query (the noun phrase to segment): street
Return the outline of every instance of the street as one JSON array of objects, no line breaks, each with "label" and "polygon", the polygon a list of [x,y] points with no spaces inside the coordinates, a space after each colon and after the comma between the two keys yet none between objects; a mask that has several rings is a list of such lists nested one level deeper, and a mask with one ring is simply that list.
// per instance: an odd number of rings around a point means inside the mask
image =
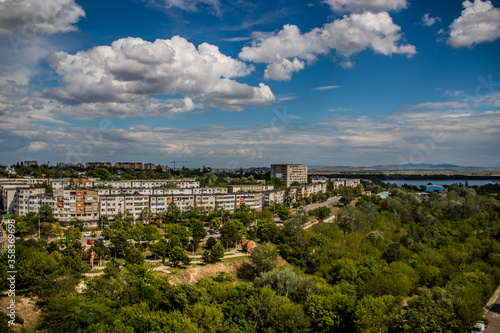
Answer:
[{"label": "street", "polygon": [[298,208],[304,210],[307,212],[311,210],[312,210],[323,207],[330,206],[334,205],[338,203],[342,197],[339,194],[338,196],[332,197],[324,201],[316,203],[313,203],[309,205],[302,207],[304,208]]},{"label": "street", "polygon": [[495,294],[494,297],[496,297],[494,301],[489,303],[486,307],[487,311],[485,318],[488,319],[489,323],[485,331],[483,332],[488,333],[500,333],[500,297],[499,295],[500,291],[500,287]]}]

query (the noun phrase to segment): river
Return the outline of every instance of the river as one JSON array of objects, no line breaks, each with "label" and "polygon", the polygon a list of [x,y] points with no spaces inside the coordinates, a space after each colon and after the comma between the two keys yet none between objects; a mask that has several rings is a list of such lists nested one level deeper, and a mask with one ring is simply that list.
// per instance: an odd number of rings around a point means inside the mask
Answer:
[{"label": "river", "polygon": [[391,181],[385,181],[383,182],[394,184],[394,183],[399,187],[405,184],[409,185],[413,185],[418,187],[425,186],[430,183],[436,185],[447,185],[458,184],[460,183],[464,185],[466,181],[467,181],[469,186],[481,186],[487,184],[494,183],[494,180],[389,180]]}]

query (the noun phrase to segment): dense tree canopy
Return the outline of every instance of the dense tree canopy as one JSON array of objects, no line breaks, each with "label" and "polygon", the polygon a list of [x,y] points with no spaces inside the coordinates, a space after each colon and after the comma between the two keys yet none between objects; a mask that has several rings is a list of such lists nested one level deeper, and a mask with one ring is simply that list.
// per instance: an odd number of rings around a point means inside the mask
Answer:
[{"label": "dense tree canopy", "polygon": [[[301,228],[309,216],[297,214],[278,228],[267,212],[258,214],[245,210],[231,218],[224,216],[224,224],[221,230],[222,242],[211,238],[206,242],[202,259],[207,265],[220,260],[224,254],[225,246],[239,242],[245,231],[247,213],[258,221],[254,236],[258,246],[242,266],[243,279],[235,281],[230,275],[219,274],[213,278],[202,279],[195,284],[170,284],[167,276],[156,274],[138,241],[144,242],[145,234],[152,234],[148,247],[152,253],[177,265],[189,263],[185,250],[191,238],[201,240],[204,235],[203,223],[219,217],[194,210],[158,228],[145,232],[146,227],[117,223],[113,228],[105,227],[103,234],[110,239],[111,256],[102,248],[102,256],[110,258],[102,274],[87,279],[78,293],[76,287],[88,269],[86,254],[78,245],[48,243],[43,240],[16,240],[17,287],[38,298],[42,313],[38,328],[40,332],[353,332],[468,332],[484,315],[483,307],[500,282],[500,201],[494,196],[469,188],[453,186],[443,195],[432,194],[429,198],[416,196],[411,189],[393,188],[388,199],[375,199],[366,195],[355,203],[338,207],[337,223],[317,223],[307,230]],[[7,291],[7,252],[0,252],[0,288]],[[21,229],[20,236],[30,235],[31,224],[23,217],[15,222]],[[78,228],[66,231],[66,237],[78,243]],[[95,244],[93,250],[97,253],[103,244]],[[129,240],[135,235],[141,236],[134,241]],[[287,261],[285,267],[278,254]]]}]

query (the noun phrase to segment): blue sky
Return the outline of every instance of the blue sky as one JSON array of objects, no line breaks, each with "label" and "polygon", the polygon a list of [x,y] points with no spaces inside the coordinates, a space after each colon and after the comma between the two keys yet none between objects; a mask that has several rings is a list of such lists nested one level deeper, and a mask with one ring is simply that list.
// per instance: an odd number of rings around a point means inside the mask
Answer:
[{"label": "blue sky", "polygon": [[211,166],[216,168],[266,166],[272,163],[306,163],[310,165],[344,165],[365,166],[387,164],[449,163],[471,166],[500,166],[500,1],[314,0],[309,1],[181,0],[108,0],[104,1],[52,0],[2,0],[0,4],[0,164],[29,160],[71,163],[93,161],[139,161],[171,165],[170,161],[191,161],[182,164],[191,167]]}]

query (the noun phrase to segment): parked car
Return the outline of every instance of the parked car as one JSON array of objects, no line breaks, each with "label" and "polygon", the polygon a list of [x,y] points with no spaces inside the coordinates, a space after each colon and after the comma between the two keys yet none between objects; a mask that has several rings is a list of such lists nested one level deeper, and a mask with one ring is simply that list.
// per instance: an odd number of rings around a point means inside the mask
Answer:
[{"label": "parked car", "polygon": [[90,237],[91,236],[91,232],[87,232],[85,233],[84,234],[85,237]]},{"label": "parked car", "polygon": [[482,322],[477,322],[471,331],[471,333],[480,333],[484,332],[487,326]]},{"label": "parked car", "polygon": [[87,240],[87,244],[89,245],[93,245],[94,243],[94,241],[92,240]]}]

